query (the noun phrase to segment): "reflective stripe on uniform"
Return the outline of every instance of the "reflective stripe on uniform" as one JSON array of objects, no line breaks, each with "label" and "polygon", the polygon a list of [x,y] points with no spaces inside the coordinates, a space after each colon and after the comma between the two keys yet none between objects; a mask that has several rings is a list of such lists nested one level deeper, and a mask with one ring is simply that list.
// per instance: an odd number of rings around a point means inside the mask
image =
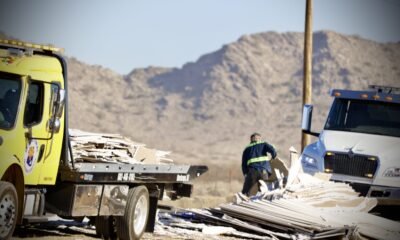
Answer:
[{"label": "reflective stripe on uniform", "polygon": [[256,142],[250,144],[245,148],[251,147],[255,145],[266,143],[265,141],[260,141]]},{"label": "reflective stripe on uniform", "polygon": [[247,161],[247,165],[251,165],[249,164],[257,162],[267,161],[271,160],[271,158],[267,156],[261,156],[263,157],[252,158]]}]

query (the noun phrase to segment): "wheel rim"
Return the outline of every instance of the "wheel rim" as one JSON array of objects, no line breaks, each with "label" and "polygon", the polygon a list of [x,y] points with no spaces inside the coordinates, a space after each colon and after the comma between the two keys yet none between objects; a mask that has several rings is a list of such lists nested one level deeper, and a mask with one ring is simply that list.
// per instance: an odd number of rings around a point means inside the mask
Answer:
[{"label": "wheel rim", "polygon": [[139,197],[139,198],[136,205],[134,215],[134,225],[135,233],[140,234],[144,229],[146,222],[148,211],[147,213],[148,207],[148,203],[146,197],[143,195]]},{"label": "wheel rim", "polygon": [[0,200],[0,236],[1,238],[5,238],[12,230],[15,222],[16,214],[16,209],[15,200],[12,194],[6,193]]}]

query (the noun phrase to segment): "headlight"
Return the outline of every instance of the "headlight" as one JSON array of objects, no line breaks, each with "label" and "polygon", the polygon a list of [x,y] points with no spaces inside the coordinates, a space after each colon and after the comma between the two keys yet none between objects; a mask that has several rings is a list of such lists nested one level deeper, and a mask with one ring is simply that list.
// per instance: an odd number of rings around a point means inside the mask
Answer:
[{"label": "headlight", "polygon": [[391,167],[391,168],[386,169],[383,175],[385,177],[400,177],[400,168],[395,167]]},{"label": "headlight", "polygon": [[313,168],[317,169],[318,168],[317,164],[317,160],[316,159],[304,154],[302,154],[301,157],[301,161],[302,165],[308,168]]}]

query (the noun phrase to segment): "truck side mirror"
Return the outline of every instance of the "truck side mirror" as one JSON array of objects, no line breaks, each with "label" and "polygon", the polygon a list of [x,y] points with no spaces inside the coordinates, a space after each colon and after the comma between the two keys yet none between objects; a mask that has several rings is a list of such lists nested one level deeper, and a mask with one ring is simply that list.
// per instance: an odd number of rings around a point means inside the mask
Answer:
[{"label": "truck side mirror", "polygon": [[313,105],[304,105],[303,109],[302,122],[302,128],[303,132],[310,132],[311,130],[311,121],[312,117]]},{"label": "truck side mirror", "polygon": [[57,133],[59,130],[61,125],[60,123],[60,119],[62,116],[65,104],[65,90],[63,89],[54,89],[52,93],[51,101],[52,99],[51,108],[51,116],[47,124],[48,124],[48,128],[49,130]]},{"label": "truck side mirror", "polygon": [[61,118],[62,117],[63,109],[64,111],[65,101],[65,93],[66,93],[64,89],[60,89],[58,93],[57,105],[57,109],[56,116],[57,118]]},{"label": "truck side mirror", "polygon": [[312,113],[313,109],[313,105],[309,105],[307,104],[303,106],[302,124],[302,129],[303,133],[305,133],[318,137],[319,135],[319,133],[317,133],[311,132]]}]

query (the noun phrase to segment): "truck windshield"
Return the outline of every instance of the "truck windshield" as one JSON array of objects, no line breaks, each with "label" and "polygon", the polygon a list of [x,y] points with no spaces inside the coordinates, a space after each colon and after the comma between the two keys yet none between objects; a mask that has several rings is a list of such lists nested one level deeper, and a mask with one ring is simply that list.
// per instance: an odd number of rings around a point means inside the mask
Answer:
[{"label": "truck windshield", "polygon": [[21,80],[3,78],[5,77],[0,76],[0,128],[5,129],[9,129],[13,127],[15,122],[18,109],[19,102],[21,89]]},{"label": "truck windshield", "polygon": [[345,131],[373,134],[391,136],[400,137],[400,104],[394,103],[349,99],[335,99],[329,115],[324,129],[328,130]]}]

